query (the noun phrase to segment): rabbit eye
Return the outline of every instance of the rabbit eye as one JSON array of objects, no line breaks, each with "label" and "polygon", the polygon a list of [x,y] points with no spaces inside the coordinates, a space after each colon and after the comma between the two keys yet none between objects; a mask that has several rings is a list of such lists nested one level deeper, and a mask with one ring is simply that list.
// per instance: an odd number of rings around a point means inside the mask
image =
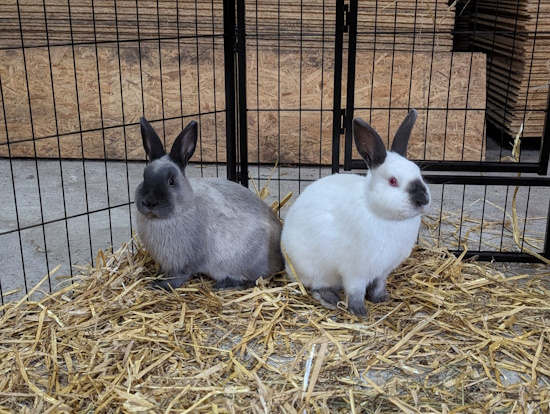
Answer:
[{"label": "rabbit eye", "polygon": [[170,185],[170,186],[174,185],[174,179],[171,177],[169,177],[168,181],[168,185]]},{"label": "rabbit eye", "polygon": [[390,186],[395,187],[399,186],[398,185],[397,179],[395,177],[391,177],[389,180],[389,182]]}]

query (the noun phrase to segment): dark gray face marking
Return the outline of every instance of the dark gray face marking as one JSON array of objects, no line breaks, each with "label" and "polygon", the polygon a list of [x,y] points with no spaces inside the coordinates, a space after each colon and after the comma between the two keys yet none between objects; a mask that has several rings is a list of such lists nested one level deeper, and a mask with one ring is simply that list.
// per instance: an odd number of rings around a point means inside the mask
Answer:
[{"label": "dark gray face marking", "polygon": [[419,179],[410,182],[406,190],[409,195],[411,202],[414,206],[419,208],[428,204],[429,200],[428,191],[424,183]]},{"label": "dark gray face marking", "polygon": [[181,184],[178,178],[179,169],[175,166],[171,165],[167,168],[163,166],[160,171],[154,171],[155,165],[150,165],[144,169],[144,181],[138,189],[138,196],[136,200],[136,204],[139,211],[151,217],[158,217],[160,218],[167,217],[172,213],[173,209],[172,191],[177,189]]}]

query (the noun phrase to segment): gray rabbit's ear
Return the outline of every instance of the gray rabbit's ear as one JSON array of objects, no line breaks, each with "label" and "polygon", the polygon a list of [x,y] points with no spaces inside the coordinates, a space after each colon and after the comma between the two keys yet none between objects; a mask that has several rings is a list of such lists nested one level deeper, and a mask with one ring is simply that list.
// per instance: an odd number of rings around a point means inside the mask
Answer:
[{"label": "gray rabbit's ear", "polygon": [[407,150],[409,139],[417,117],[417,112],[415,109],[411,109],[411,110],[406,117],[398,129],[395,135],[392,145],[391,150],[395,152],[404,157],[406,157]]},{"label": "gray rabbit's ear", "polygon": [[152,161],[162,157],[166,154],[163,147],[161,140],[156,132],[147,120],[143,116],[140,119],[141,132],[144,149],[151,160]]},{"label": "gray rabbit's ear", "polygon": [[189,160],[192,156],[196,147],[198,126],[196,121],[191,121],[175,140],[170,153],[170,158],[179,165],[182,170],[184,170]]},{"label": "gray rabbit's ear", "polygon": [[386,155],[386,149],[384,144],[378,133],[368,124],[360,118],[356,117],[353,121],[353,133],[355,140],[356,147],[359,153],[365,160],[370,170],[371,169],[378,167],[385,161]]}]

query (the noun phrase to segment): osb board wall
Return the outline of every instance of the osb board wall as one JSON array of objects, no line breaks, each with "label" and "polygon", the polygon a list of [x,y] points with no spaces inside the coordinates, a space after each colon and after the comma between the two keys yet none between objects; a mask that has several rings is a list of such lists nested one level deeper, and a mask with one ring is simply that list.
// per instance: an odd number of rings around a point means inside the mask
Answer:
[{"label": "osb board wall", "polygon": [[[22,50],[0,50],[0,73],[5,103],[6,121],[0,113],[0,126],[6,123],[10,144],[8,153],[6,128],[0,128],[0,156],[47,157],[144,160],[138,123],[141,114],[152,120],[173,118],[153,124],[162,136],[165,129],[168,146],[189,118],[200,120],[200,143],[194,161],[225,161],[225,123],[224,76],[222,45],[205,42],[198,45],[181,45],[181,68],[176,44],[161,45],[160,60],[158,42],[142,42],[140,52],[136,44],[120,49],[107,45],[92,46],[75,46],[74,57],[71,47],[56,47],[50,49],[53,80],[50,76],[48,50],[41,48],[25,49],[29,87],[27,91]],[[483,54],[457,53],[422,53],[388,52],[376,53],[373,78],[373,52],[359,51],[357,57],[356,114],[370,120],[383,138],[394,132],[406,112],[389,108],[419,107],[419,117],[410,145],[410,157],[417,159],[478,160],[483,159],[485,90],[485,60]],[[331,160],[333,80],[333,51],[305,51],[283,52],[249,50],[247,58],[249,151],[250,161],[257,162],[259,149],[261,162],[273,162],[278,158],[284,163],[329,164]],[[29,112],[28,95],[31,101]]]},{"label": "osb board wall", "polygon": [[459,160],[480,161],[485,159],[485,109],[486,98],[485,79],[486,55],[481,53],[435,53],[432,60],[432,53],[398,53],[393,59],[391,53],[381,53],[375,55],[374,84],[372,80],[372,69],[366,70],[363,74],[359,68],[372,68],[372,56],[367,54],[360,54],[357,61],[358,75],[356,82],[355,115],[362,117],[373,125],[382,137],[388,139],[388,145],[407,113],[407,110],[368,110],[368,108],[425,108],[429,110],[420,110],[409,144],[408,158],[423,160]]},{"label": "osb board wall", "polygon": [[[45,46],[46,34],[51,45],[100,41],[122,41],[161,37],[173,41],[179,36],[204,36],[223,33],[223,0],[200,1],[185,0],[96,0],[92,3],[88,0],[3,0],[0,4],[0,33],[0,47],[21,47],[21,31],[25,46]],[[452,31],[454,24],[455,3],[439,0],[363,0],[359,3],[358,18],[359,42],[370,48],[393,50],[409,50],[414,42],[415,50],[427,50],[450,51],[452,46]],[[291,37],[299,37],[305,33],[303,41],[317,43],[321,40],[330,41],[334,40],[336,8],[334,1],[318,0],[281,0],[277,2],[269,0],[245,0],[247,33],[251,35],[258,34],[263,45],[276,43],[285,42]],[[394,37],[393,30],[398,32]]]},{"label": "osb board wall", "polygon": [[[50,157],[101,159],[144,159],[138,123],[142,114],[152,120],[175,118],[164,122],[153,123],[162,137],[165,127],[168,144],[182,129],[181,113],[200,121],[201,142],[194,160],[199,160],[203,149],[205,160],[224,160],[224,148],[218,148],[218,141],[225,143],[225,108],[223,47],[207,39],[198,44],[184,44],[180,45],[181,67],[178,58],[178,46],[170,44],[161,46],[160,59],[158,42],[142,42],[140,50],[136,44],[118,50],[111,45],[97,45],[97,55],[95,46],[79,46],[74,48],[74,61],[72,48],[67,46],[54,47],[50,49],[53,80],[50,76],[48,50],[43,48],[26,49],[25,54],[29,88],[26,87],[25,70],[22,50],[0,50],[0,73],[5,101],[6,121],[0,114],[0,125],[6,123],[10,141],[11,156],[33,156]],[[8,156],[6,128],[0,128],[0,156]]]},{"label": "osb board wall", "polygon": [[[372,124],[384,139],[392,136],[408,111],[388,108],[418,108],[420,113],[409,144],[409,157],[421,160],[462,160],[479,161],[484,159],[485,131],[485,54],[435,52],[432,60],[432,53],[418,53],[396,52],[392,58],[392,53],[359,51],[357,57],[357,73],[355,87],[355,115],[360,116]],[[333,60],[323,59],[324,75],[322,79],[321,53],[302,53],[302,67],[300,67],[300,53],[289,53],[279,56],[266,52],[251,51],[248,55],[248,102],[250,109],[248,113],[249,131],[249,157],[254,163],[258,158],[258,146],[261,162],[273,162],[279,150],[281,162],[330,163],[332,143],[332,90]],[[346,100],[344,84],[342,102]],[[321,98],[324,111],[320,112]],[[375,62],[373,75],[373,57]],[[281,74],[277,69],[280,64]]]},{"label": "osb board wall", "polygon": [[177,36],[208,36],[214,34],[223,34],[223,0],[199,1],[189,0],[95,0],[93,3],[89,0],[1,0],[0,5],[0,30],[2,34],[0,41],[0,47],[21,47],[21,34],[25,46],[46,46],[46,33],[51,46],[72,43],[110,42],[146,39],[164,38],[175,41]]},{"label": "osb board wall", "polygon": [[[360,0],[358,7],[357,27],[358,35],[357,39],[359,48],[367,49],[409,51],[413,48],[417,51],[451,51],[453,38],[452,34],[455,16],[455,3],[438,0]],[[258,43],[260,47],[267,45],[285,45],[288,39],[301,38],[307,46],[319,47],[319,39],[334,41],[336,9],[334,1],[313,0],[305,1],[283,0],[276,2],[269,0],[247,0],[246,5],[246,18],[247,34],[258,35]],[[279,32],[283,36],[276,36]]]}]

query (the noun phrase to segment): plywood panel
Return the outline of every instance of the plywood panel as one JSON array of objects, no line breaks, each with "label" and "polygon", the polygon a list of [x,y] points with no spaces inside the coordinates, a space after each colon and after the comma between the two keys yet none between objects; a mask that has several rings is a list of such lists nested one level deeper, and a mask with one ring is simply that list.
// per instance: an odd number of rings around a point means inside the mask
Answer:
[{"label": "plywood panel", "polygon": [[[22,51],[0,51],[0,74],[2,78],[11,155],[48,157],[103,159],[145,159],[137,124],[141,113],[151,120],[170,119],[154,123],[169,145],[182,128],[182,124],[194,119],[200,121],[200,146],[193,160],[211,162],[225,160],[225,116],[224,109],[223,54],[220,46],[200,45],[198,55],[195,47],[180,47],[180,56],[176,45],[163,45],[159,53],[158,45],[145,43],[118,50],[111,46],[81,46],[74,49],[65,45],[50,49],[53,78],[49,75],[48,51],[41,48],[25,49],[29,85],[27,89]],[[433,53],[384,52],[359,51],[357,57],[356,114],[371,122],[383,137],[391,136],[406,113],[406,107],[418,107],[420,115],[410,146],[410,157],[417,159],[481,160],[484,153],[485,59],[483,54],[437,52]],[[329,164],[331,160],[333,85],[333,55],[318,50],[277,53],[273,50],[249,50],[247,58],[249,151],[250,161],[273,162],[278,158],[284,163]],[[0,156],[8,156],[6,129],[0,129]]]}]

